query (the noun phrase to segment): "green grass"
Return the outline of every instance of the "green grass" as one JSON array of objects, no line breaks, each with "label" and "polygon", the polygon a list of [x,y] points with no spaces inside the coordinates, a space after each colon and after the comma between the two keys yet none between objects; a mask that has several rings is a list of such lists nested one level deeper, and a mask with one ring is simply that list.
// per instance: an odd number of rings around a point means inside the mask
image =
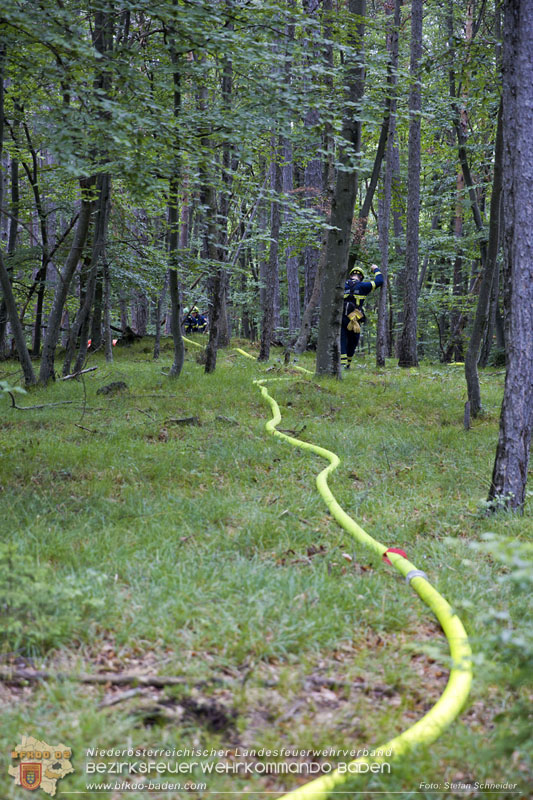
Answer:
[{"label": "green grass", "polygon": [[[95,355],[98,370],[79,382],[61,382],[16,397],[19,405],[75,401],[71,404],[19,412],[3,398],[0,413],[1,546],[3,660],[65,672],[138,671],[183,676],[184,685],[165,690],[146,689],[114,706],[98,707],[111,690],[65,682],[2,688],[1,750],[5,760],[22,733],[72,746],[75,773],[58,784],[60,791],[83,791],[85,751],[90,747],[273,747],[358,749],[377,746],[414,723],[439,697],[447,680],[447,649],[431,614],[390,567],[383,566],[333,522],[313,483],[324,461],[265,434],[269,410],[252,381],[266,369],[231,351],[220,353],[216,373],[206,377],[190,347],[182,376],[174,382],[161,373],[169,367],[168,344],[160,363],[152,362],[151,348],[142,342],[130,350],[117,350],[112,367]],[[526,595],[496,580],[509,569],[470,547],[490,531],[520,541],[532,540],[531,500],[522,517],[506,513],[484,518],[478,507],[486,495],[495,449],[504,371],[492,369],[481,375],[485,413],[468,433],[463,430],[464,378],[460,367],[425,365],[416,370],[378,369],[360,358],[342,382],[298,376],[270,384],[282,413],[281,429],[302,430],[300,437],[334,450],[343,461],[329,484],[342,506],[373,536],[390,546],[400,545],[462,615],[476,652],[476,678],[468,710],[433,747],[392,768],[391,776],[361,776],[346,786],[365,797],[376,791],[433,796],[419,784],[457,780],[515,782],[525,789],[531,778],[531,754],[521,742],[508,753],[499,734],[515,725],[507,713],[527,694],[513,679],[514,662],[487,647],[487,619],[492,612],[508,615],[508,624],[526,626]],[[211,775],[206,791],[178,792],[175,797],[209,797],[209,792],[282,791],[298,784],[296,777]],[[1,764],[0,797],[22,796]],[[113,396],[96,394],[104,384],[125,380],[129,391]],[[179,425],[172,419],[197,416],[200,426]],[[110,800],[123,796],[112,791],[97,796]],[[313,358],[307,354],[300,362],[312,370]],[[135,800],[147,792],[124,793]]]}]

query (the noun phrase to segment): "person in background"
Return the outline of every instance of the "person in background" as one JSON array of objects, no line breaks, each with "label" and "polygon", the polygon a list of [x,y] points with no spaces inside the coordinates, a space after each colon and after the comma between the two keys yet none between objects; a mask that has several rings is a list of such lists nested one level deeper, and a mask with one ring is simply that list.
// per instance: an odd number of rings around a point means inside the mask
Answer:
[{"label": "person in background", "polygon": [[207,322],[204,316],[199,313],[197,307],[193,307],[185,319],[184,323],[185,327],[185,333],[189,334],[195,332],[205,332],[207,326]]},{"label": "person in background", "polygon": [[361,326],[366,320],[363,308],[365,298],[375,289],[383,285],[383,277],[377,265],[373,264],[371,268],[374,273],[372,280],[365,281],[363,270],[359,267],[353,267],[345,284],[343,312],[341,327],[341,367],[349,369],[356,348],[359,342]]}]

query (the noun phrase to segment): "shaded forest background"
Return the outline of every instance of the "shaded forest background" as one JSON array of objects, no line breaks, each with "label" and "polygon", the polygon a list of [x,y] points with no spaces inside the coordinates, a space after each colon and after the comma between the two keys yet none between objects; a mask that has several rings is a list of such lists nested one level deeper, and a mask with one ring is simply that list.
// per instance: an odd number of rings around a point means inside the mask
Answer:
[{"label": "shaded forest background", "polygon": [[[154,359],[159,355],[161,333],[174,337],[173,377],[180,374],[185,359],[181,325],[188,310],[195,305],[209,317],[205,372],[215,370],[217,350],[235,336],[260,341],[259,360],[268,360],[273,341],[297,352],[317,346],[317,373],[339,374],[337,351],[341,288],[348,264],[380,263],[387,283],[367,307],[370,311],[361,346],[381,364],[394,355],[402,366],[416,366],[419,359],[466,362],[469,411],[474,417],[483,409],[476,366],[503,363],[507,353],[503,304],[512,282],[511,270],[502,270],[504,152],[503,9],[493,0],[451,2],[334,0],[234,1],[44,0],[38,4],[6,0],[0,45],[1,241],[0,359],[18,354],[27,385],[37,380],[31,358],[41,357],[38,377],[44,385],[55,376],[60,355],[63,376],[82,369],[89,346],[113,358],[112,340],[120,334],[155,335]],[[492,491],[522,506],[528,443],[512,491],[503,477]],[[508,41],[519,19],[520,3],[506,3]],[[521,45],[513,40],[508,55],[517,55]]]}]

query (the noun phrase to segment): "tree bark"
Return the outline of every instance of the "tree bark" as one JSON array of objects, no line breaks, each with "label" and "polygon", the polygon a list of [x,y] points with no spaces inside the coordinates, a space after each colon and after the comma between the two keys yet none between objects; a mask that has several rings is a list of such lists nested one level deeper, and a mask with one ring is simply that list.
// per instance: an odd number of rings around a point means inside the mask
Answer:
[{"label": "tree bark", "polygon": [[[177,50],[175,26],[173,24],[169,30],[169,52],[172,66],[173,84],[173,114],[176,131],[174,135],[171,170],[169,183],[168,218],[168,242],[169,270],[168,274],[170,301],[170,324],[174,349],[174,360],[169,372],[169,377],[174,378],[179,376],[183,367],[185,352],[181,327],[182,310],[178,275],[179,253],[179,191],[180,169],[179,132],[179,122],[181,111],[181,85],[180,56]],[[172,4],[177,7],[176,0]]]},{"label": "tree bark", "polygon": [[215,370],[217,357],[220,321],[223,312],[222,301],[222,296],[224,289],[223,266],[218,264],[219,258],[219,252],[216,243],[219,231],[216,223],[217,215],[216,192],[212,184],[208,183],[205,188],[204,202],[208,212],[208,220],[206,234],[206,243],[205,248],[209,259],[212,265],[216,265],[213,279],[210,288],[209,323],[209,337],[206,352],[205,372],[209,374]]},{"label": "tree bark", "polygon": [[[381,258],[381,271],[384,281],[383,287],[379,295],[378,306],[376,353],[376,365],[380,367],[385,366],[386,358],[390,352],[390,334],[387,315],[389,244],[389,228],[392,197],[393,165],[393,155],[396,127],[396,108],[397,104],[396,95],[398,57],[399,47],[399,30],[401,19],[401,0],[395,0],[393,15],[389,20],[389,29],[387,33],[387,45],[390,53],[389,86],[390,95],[389,118],[387,129],[386,154],[386,162],[383,186],[383,199],[380,207],[379,222],[379,238]],[[386,8],[392,15],[392,9]]]},{"label": "tree bark", "polygon": [[81,207],[75,234],[64,268],[57,283],[51,310],[47,324],[47,329],[42,353],[39,377],[40,382],[46,385],[50,379],[54,378],[54,371],[55,353],[59,337],[64,308],[71,282],[85,245],[93,203],[92,194],[95,181],[94,177],[80,180],[81,194]]},{"label": "tree bark", "polygon": [[492,286],[497,278],[497,260],[500,236],[500,214],[502,182],[503,134],[502,129],[502,109],[501,104],[498,115],[495,150],[493,182],[491,200],[489,228],[489,237],[486,261],[481,280],[475,319],[465,359],[465,374],[471,415],[476,418],[482,409],[478,367],[480,348],[489,318]]},{"label": "tree bark", "polygon": [[[289,337],[293,335],[300,329],[300,296],[299,273],[299,258],[290,244],[285,250],[287,284],[288,320]],[[284,225],[289,234],[293,223],[293,214],[290,208],[290,198],[294,190],[292,145],[289,140],[283,139],[283,147],[282,188],[285,196]]]},{"label": "tree bark", "polygon": [[422,52],[422,0],[411,0],[411,30],[410,69],[411,87],[409,101],[410,118],[408,152],[408,183],[405,278],[404,288],[403,325],[398,344],[398,364],[402,367],[418,366],[417,342],[418,288],[419,232],[420,197],[421,143],[421,124],[420,119],[421,103],[420,63]]},{"label": "tree bark", "polygon": [[73,372],[81,370],[86,356],[89,325],[91,308],[93,303],[97,272],[101,265],[105,250],[110,204],[110,177],[108,173],[100,173],[96,178],[97,195],[93,236],[90,267],[84,299],[70,331],[68,344],[63,365],[63,376],[71,373],[71,363],[79,337],[79,349]]},{"label": "tree bark", "polygon": [[[228,247],[228,222],[232,177],[237,165],[232,165],[232,143],[226,139],[222,148],[222,188],[219,199],[219,214],[217,218],[215,189],[208,189],[211,206],[211,218],[218,223],[213,231],[217,238],[218,246],[214,249],[217,265],[213,282],[209,318],[209,336],[206,352],[205,373],[212,373],[216,367],[217,351],[220,346],[226,347],[231,343],[227,313],[227,297],[229,285],[229,277],[226,267]],[[221,84],[221,95],[223,108],[226,114],[230,115],[233,89],[233,63],[230,57],[225,56]],[[228,16],[226,28],[232,32],[234,26],[232,17]],[[225,9],[231,14],[233,0],[225,0]],[[214,248],[214,240],[210,237],[208,248]]]},{"label": "tree bark", "polygon": [[504,299],[507,359],[505,387],[500,419],[499,437],[488,499],[494,509],[503,506],[522,511],[524,507],[533,416],[533,348],[530,343],[533,327],[533,229],[531,225],[533,173],[533,81],[533,0],[504,0],[503,66],[503,187],[504,209]]},{"label": "tree bark", "polygon": [[351,231],[357,188],[357,167],[361,136],[361,122],[356,118],[355,109],[360,104],[364,91],[364,78],[363,55],[365,0],[348,0],[347,22],[350,26],[348,38],[355,55],[346,56],[346,67],[345,84],[347,88],[347,107],[345,108],[339,146],[341,167],[337,172],[330,221],[331,229],[328,233],[326,251],[326,265],[322,282],[316,365],[316,373],[333,375],[340,378],[340,331],[342,312],[342,301],[347,268]]},{"label": "tree bark", "polygon": [[[26,342],[23,328],[18,316],[16,303],[9,275],[0,249],[0,282],[4,296],[8,318],[11,324],[17,350],[23,371],[25,384],[29,386],[36,383],[36,379]],[[6,52],[5,44],[0,41],[0,166],[2,162],[2,156],[4,136],[4,72]],[[3,207],[3,180],[0,180],[0,207]]]},{"label": "tree bark", "polygon": [[[20,196],[19,189],[19,163],[17,158],[13,157],[10,164],[11,182],[11,215],[9,225],[9,231],[7,251],[8,256],[12,256],[15,252],[18,233],[18,223]],[[5,360],[7,355],[6,348],[7,314],[7,308],[3,296],[0,305],[0,361]]]},{"label": "tree bark", "polygon": [[276,283],[279,284],[278,265],[279,238],[280,232],[280,205],[279,198],[282,188],[282,174],[279,148],[273,147],[273,162],[272,166],[273,174],[272,184],[273,194],[271,206],[270,244],[266,275],[265,288],[260,347],[258,361],[268,361],[275,327],[275,291]]}]

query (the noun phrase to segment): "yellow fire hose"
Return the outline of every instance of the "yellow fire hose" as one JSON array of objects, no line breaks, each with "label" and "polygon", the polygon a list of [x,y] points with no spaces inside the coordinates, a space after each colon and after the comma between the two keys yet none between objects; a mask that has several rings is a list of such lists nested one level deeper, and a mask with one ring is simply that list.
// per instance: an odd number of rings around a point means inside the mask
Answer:
[{"label": "yellow fire hose", "polygon": [[[329,461],[329,465],[320,472],[316,479],[317,488],[334,518],[358,543],[363,544],[388,561],[403,575],[425,604],[434,612],[448,641],[452,665],[445,690],[435,705],[416,723],[398,736],[372,750],[384,755],[363,756],[350,762],[342,773],[337,770],[322,776],[282,796],[278,800],[323,800],[353,777],[358,764],[380,763],[392,757],[396,759],[407,754],[417,746],[428,746],[436,740],[460,713],[468,696],[472,680],[472,653],[463,624],[448,603],[430,583],[425,573],[417,568],[395,548],[390,549],[372,537],[345,512],[334,497],[327,483],[328,476],[336,469],[340,462],[339,457],[331,451],[280,432],[276,428],[281,421],[281,414],[278,404],[268,392],[264,379],[254,381],[269,404],[273,415],[265,427],[268,432],[296,447],[313,452]],[[254,360],[254,356],[239,348],[233,348],[240,354]],[[311,374],[309,370],[292,364],[292,368],[304,373]]]},{"label": "yellow fire hose", "polygon": [[330,463],[316,478],[317,488],[334,518],[357,542],[365,545],[382,557],[386,555],[390,562],[406,579],[426,605],[433,611],[439,621],[448,641],[452,663],[448,683],[441,697],[428,713],[405,732],[373,750],[393,754],[358,758],[348,764],[346,770],[341,773],[337,770],[322,776],[283,796],[278,800],[325,800],[335,790],[350,779],[357,770],[357,765],[370,762],[379,763],[389,758],[397,758],[405,755],[416,746],[428,745],[435,741],[460,713],[468,695],[472,680],[471,650],[466,632],[460,620],[447,602],[433,587],[423,572],[401,555],[392,551],[369,535],[342,509],[329,488],[327,478],[339,466],[340,460],[336,454],[326,449],[279,432],[275,427],[282,421],[278,404],[269,394],[263,380],[255,381],[271,408],[273,416],[266,424],[267,431],[295,446],[312,452],[327,459]]}]

